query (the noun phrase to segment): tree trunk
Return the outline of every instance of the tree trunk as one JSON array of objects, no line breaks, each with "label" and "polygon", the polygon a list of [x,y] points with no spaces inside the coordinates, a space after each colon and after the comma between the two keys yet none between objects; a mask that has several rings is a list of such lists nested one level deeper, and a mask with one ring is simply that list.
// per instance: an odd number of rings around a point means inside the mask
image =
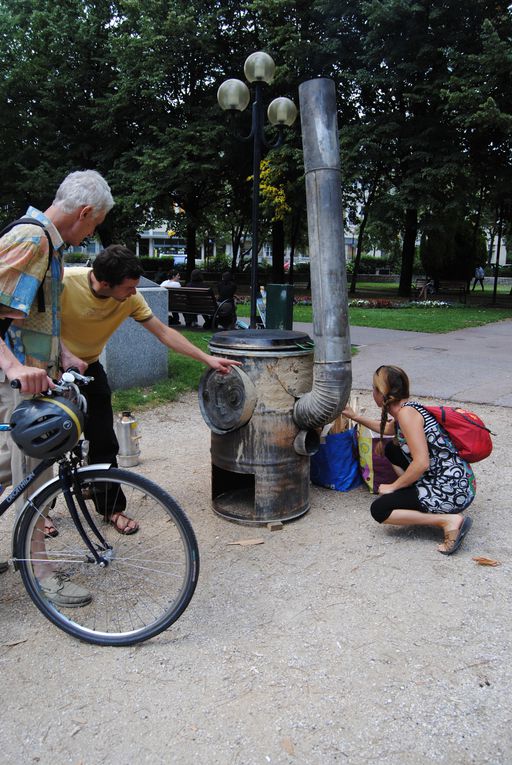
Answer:
[{"label": "tree trunk", "polygon": [[487,265],[491,267],[492,261],[492,257],[494,248],[494,244],[496,233],[493,227],[489,232],[489,236],[488,257],[488,261]]},{"label": "tree trunk", "polygon": [[504,206],[501,200],[499,208],[498,228],[497,235],[497,243],[496,258],[494,270],[493,297],[492,304],[495,305],[497,300],[497,291],[499,271],[499,260],[500,256],[501,244],[503,225],[503,220]]},{"label": "tree trunk", "polygon": [[[364,233],[368,218],[369,212],[368,205],[365,205],[363,217],[359,229],[356,250],[356,255],[353,264],[353,270],[349,294],[355,294],[360,263],[362,252]],[[345,253],[342,254],[345,258]]]},{"label": "tree trunk", "polygon": [[237,268],[239,252],[240,252],[242,236],[243,232],[243,228],[241,225],[236,227],[237,228],[232,227],[231,235],[232,253],[232,258],[231,269],[232,273],[235,273]]},{"label": "tree trunk", "polygon": [[186,274],[187,282],[190,278],[190,274],[195,267],[195,261],[197,256],[196,235],[197,227],[192,223],[188,222],[186,232],[186,243],[187,259]]},{"label": "tree trunk", "polygon": [[404,240],[403,238],[401,271],[398,294],[405,297],[410,297],[412,280],[415,251],[415,247],[418,230],[418,214],[417,209],[407,209],[405,213]]},{"label": "tree trunk", "polygon": [[[380,172],[380,166],[378,166],[375,178],[372,183],[364,207],[363,217],[360,224],[356,249],[356,256],[354,260],[354,265],[349,293],[350,294],[355,294],[359,269],[360,262],[362,254],[363,239],[365,230],[369,216],[370,209],[378,189]],[[346,258],[345,252],[341,255]]]}]

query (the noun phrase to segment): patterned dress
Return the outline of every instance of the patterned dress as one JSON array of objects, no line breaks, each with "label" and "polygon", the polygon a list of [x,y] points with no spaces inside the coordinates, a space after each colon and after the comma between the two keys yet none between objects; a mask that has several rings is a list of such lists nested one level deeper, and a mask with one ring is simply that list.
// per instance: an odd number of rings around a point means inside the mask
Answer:
[{"label": "patterned dress", "polygon": [[[469,464],[462,459],[447,434],[432,415],[420,404],[416,402],[408,402],[403,406],[410,406],[417,410],[424,417],[424,430],[428,446],[430,461],[429,467],[414,485],[418,492],[418,498],[425,512],[448,513],[459,512],[467,508],[474,499],[476,488],[475,476]],[[396,435],[401,449],[407,460],[411,461],[411,453],[397,421],[396,426]]]}]

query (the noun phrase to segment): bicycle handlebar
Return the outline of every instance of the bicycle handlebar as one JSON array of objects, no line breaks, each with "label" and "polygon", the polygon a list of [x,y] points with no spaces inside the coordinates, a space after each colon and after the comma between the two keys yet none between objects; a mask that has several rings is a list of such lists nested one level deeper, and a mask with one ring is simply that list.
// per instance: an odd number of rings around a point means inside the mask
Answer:
[{"label": "bicycle handlebar", "polygon": [[[81,375],[76,368],[70,367],[61,376],[60,380],[56,381],[54,389],[50,389],[43,395],[51,395],[53,390],[59,393],[67,392],[72,384],[86,385],[94,380],[94,377]],[[15,389],[21,389],[22,385],[21,381],[16,378],[10,381],[10,386]]]}]

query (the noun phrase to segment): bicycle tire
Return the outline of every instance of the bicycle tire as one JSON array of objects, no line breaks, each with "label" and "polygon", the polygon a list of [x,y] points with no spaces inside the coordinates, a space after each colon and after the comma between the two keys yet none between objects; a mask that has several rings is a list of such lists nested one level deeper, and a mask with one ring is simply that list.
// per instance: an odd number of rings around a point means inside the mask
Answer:
[{"label": "bicycle tire", "polygon": [[[103,568],[98,565],[82,540],[66,505],[60,481],[56,478],[31,497],[20,519],[16,539],[15,554],[24,584],[30,597],[47,619],[69,634],[88,643],[110,646],[132,645],[156,636],[175,622],[187,607],[194,593],[199,571],[199,553],[194,531],[184,512],[169,494],[151,480],[126,470],[115,468],[92,468],[80,468],[77,477],[81,493],[93,520],[112,549],[107,555],[108,565]],[[92,598],[90,603],[74,608],[56,604],[42,585],[47,576],[53,576],[56,566],[60,575],[89,592]],[[121,534],[94,509],[99,497],[108,496],[112,513],[112,500],[122,495],[126,514],[140,524],[136,534]],[[38,552],[44,532],[42,521],[43,511],[54,501],[50,516],[60,532],[57,537],[45,540],[45,554]],[[97,541],[87,524],[83,523],[89,539],[97,545]]]}]

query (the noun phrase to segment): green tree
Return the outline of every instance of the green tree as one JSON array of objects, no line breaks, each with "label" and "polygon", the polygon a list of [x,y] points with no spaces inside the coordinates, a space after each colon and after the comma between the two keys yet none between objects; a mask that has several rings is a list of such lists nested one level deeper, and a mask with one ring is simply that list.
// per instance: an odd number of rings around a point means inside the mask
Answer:
[{"label": "green tree", "polygon": [[446,109],[457,129],[472,179],[474,219],[474,259],[476,259],[477,234],[483,222],[488,227],[492,246],[495,235],[511,226],[512,194],[512,20],[511,8],[501,9],[497,6],[493,18],[484,20],[481,30],[481,47],[476,51],[463,57],[458,51],[453,54],[453,74],[445,91]]},{"label": "green tree", "polygon": [[96,100],[108,85],[112,75],[108,45],[108,29],[112,21],[110,3],[101,1],[91,4],[70,0],[57,4],[43,0],[4,0],[0,7],[0,60],[4,76],[0,82],[0,148],[3,160],[2,186],[0,192],[0,204],[6,216],[17,214],[31,201],[44,208],[51,203],[56,186],[69,170],[93,167],[105,172],[107,168],[102,162],[101,144],[94,129]]}]

